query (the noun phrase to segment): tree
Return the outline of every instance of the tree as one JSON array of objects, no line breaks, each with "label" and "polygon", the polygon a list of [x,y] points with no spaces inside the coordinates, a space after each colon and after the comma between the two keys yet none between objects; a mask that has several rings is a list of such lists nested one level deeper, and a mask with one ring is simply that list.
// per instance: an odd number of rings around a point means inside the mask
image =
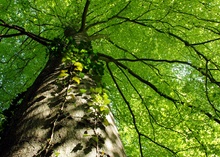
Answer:
[{"label": "tree", "polygon": [[[63,143],[74,140],[75,134],[80,133],[86,141],[75,142],[74,146],[63,146],[76,154],[82,150],[86,153],[95,152],[100,155],[125,156],[122,147],[113,151],[103,148],[108,138],[114,143],[120,143],[118,134],[114,132],[114,123],[110,116],[112,112],[120,133],[127,156],[220,156],[219,139],[218,133],[220,129],[219,108],[219,59],[218,55],[219,47],[219,1],[186,1],[182,2],[175,0],[166,2],[157,0],[139,1],[114,0],[100,1],[81,0],[67,1],[54,0],[48,1],[5,1],[1,6],[1,45],[0,49],[1,59],[0,83],[1,87],[2,132],[1,148],[15,149],[13,141],[17,139],[23,139],[26,148],[31,150],[36,155],[46,156],[67,155],[59,149]],[[38,131],[33,131],[33,128],[42,128],[42,140],[20,138],[25,136],[30,137]],[[73,126],[74,137],[64,134],[66,126]],[[112,132],[115,136],[105,136],[109,133],[97,133],[97,129]],[[81,113],[81,120],[74,120],[75,113]],[[36,106],[40,106],[39,112],[33,112]],[[15,125],[17,130],[6,131]],[[32,145],[43,140],[42,145]],[[21,130],[25,130],[26,135],[21,135]],[[23,121],[30,121],[23,126]],[[21,122],[22,115],[26,117]],[[26,147],[29,141],[31,147]],[[109,102],[108,95],[113,102]],[[32,115],[38,113],[39,117]],[[92,151],[93,146],[96,151]],[[113,138],[118,141],[111,140]]]}]

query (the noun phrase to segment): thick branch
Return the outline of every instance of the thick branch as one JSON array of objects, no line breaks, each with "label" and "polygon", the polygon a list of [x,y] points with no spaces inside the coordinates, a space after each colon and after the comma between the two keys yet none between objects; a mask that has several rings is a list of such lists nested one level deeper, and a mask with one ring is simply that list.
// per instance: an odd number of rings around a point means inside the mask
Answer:
[{"label": "thick branch", "polygon": [[108,62],[113,62],[117,65],[128,71],[129,75],[130,74],[137,79],[143,83],[147,85],[157,93],[161,96],[167,99],[172,101],[174,103],[183,103],[181,102],[180,102],[177,100],[165,94],[158,89],[155,85],[148,81],[144,79],[140,76],[131,70],[130,68],[119,62],[113,58],[109,56],[102,54],[99,53],[99,56],[102,57],[107,58],[108,60]]},{"label": "thick branch", "polygon": [[2,20],[0,18],[0,26],[4,26],[3,27],[19,31],[20,33],[8,35],[7,34],[3,35],[0,35],[0,38],[13,37],[11,36],[25,35],[36,41],[45,46],[48,46],[52,41],[48,39],[41,37],[30,32],[28,32],[23,28],[15,25],[11,25],[6,23]]},{"label": "thick branch", "polygon": [[83,32],[85,29],[86,19],[89,6],[90,2],[90,0],[87,0],[86,2],[82,16],[81,27],[79,31],[79,32]]},{"label": "thick branch", "polygon": [[121,59],[116,59],[114,60],[121,61],[136,62],[148,62],[146,61],[155,62],[159,62],[163,63],[161,62],[170,63],[178,63],[182,64],[187,65],[193,68],[199,72],[204,76],[208,78],[209,78],[210,82],[211,82],[219,86],[220,86],[220,82],[219,82],[211,76],[212,75],[204,71],[204,69],[192,64],[192,63],[184,61],[178,60],[174,60],[160,59],[144,58],[131,59],[125,58],[119,58]]}]

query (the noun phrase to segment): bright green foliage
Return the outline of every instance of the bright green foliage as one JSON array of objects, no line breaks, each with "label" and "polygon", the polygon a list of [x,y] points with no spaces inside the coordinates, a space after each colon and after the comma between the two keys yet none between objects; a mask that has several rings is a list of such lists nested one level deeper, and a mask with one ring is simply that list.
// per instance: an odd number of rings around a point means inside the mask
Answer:
[{"label": "bright green foliage", "polygon": [[106,118],[106,115],[108,115],[110,111],[109,112],[109,108],[108,106],[110,103],[110,101],[107,94],[107,91],[101,87],[96,87],[98,88],[90,88],[90,92],[92,93],[91,96],[92,100],[90,104],[89,102],[90,110],[88,111],[92,113],[96,116],[103,121],[105,125],[108,125],[109,124]]},{"label": "bright green foliage", "polygon": [[[97,71],[93,74],[102,75],[102,64],[106,65],[103,81],[110,92],[108,96],[112,99],[111,110],[113,112],[128,156],[147,156],[151,157],[166,156],[178,156],[182,157],[195,156],[209,156],[215,157],[220,156],[220,100],[219,96],[220,92],[220,21],[219,17],[220,9],[220,0],[168,0],[164,1],[156,0],[91,0],[87,14],[85,29],[92,43],[93,55],[89,54],[85,49],[73,49],[65,54],[64,60],[76,65],[80,75],[73,79],[78,83],[82,77],[80,71],[96,67]],[[63,46],[61,41],[69,40],[64,38],[64,31],[67,26],[80,30],[83,12],[87,0],[32,0],[12,1],[0,0],[0,18],[7,23],[22,27],[27,31],[48,39],[53,40],[53,44],[46,48],[37,42],[26,36],[18,36],[3,38],[0,43],[0,109],[3,110],[8,107],[15,95],[27,89],[34,80],[47,61],[48,49],[56,51]],[[108,98],[97,88],[97,94],[93,99],[109,104]],[[14,30],[5,28],[0,24],[0,34],[8,34],[19,33]],[[105,107],[99,107],[98,110],[105,111]],[[68,74],[63,70],[63,76]],[[77,60],[74,56],[81,56]],[[1,114],[0,118],[5,119]]]}]

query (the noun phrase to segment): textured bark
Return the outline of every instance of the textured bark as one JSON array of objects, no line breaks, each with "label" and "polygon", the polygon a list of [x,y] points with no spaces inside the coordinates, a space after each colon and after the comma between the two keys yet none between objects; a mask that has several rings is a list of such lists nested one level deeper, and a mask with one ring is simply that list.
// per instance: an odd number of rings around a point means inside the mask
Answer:
[{"label": "textured bark", "polygon": [[[0,147],[0,156],[5,157],[53,157],[57,156],[62,157],[99,157],[103,156],[114,157],[124,157],[125,155],[122,144],[121,142],[111,114],[106,117],[110,125],[105,126],[100,120],[89,112],[90,107],[88,104],[92,102],[91,94],[88,90],[92,87],[96,87],[96,83],[90,75],[86,74],[79,85],[70,78],[74,76],[74,69],[69,67],[68,71],[71,75],[59,79],[60,71],[67,68],[62,65],[61,61],[61,55],[50,59],[48,63],[31,88],[29,88],[21,105],[15,113],[14,118],[8,128],[5,130]],[[81,92],[80,89],[87,89],[88,92]]]}]

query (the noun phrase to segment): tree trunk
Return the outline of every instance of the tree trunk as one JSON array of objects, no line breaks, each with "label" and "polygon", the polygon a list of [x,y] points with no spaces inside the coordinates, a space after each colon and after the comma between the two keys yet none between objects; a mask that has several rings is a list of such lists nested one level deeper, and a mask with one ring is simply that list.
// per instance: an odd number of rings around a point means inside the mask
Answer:
[{"label": "tree trunk", "polygon": [[[75,69],[72,67],[66,67],[61,61],[62,56],[52,56],[49,60],[46,66],[34,83],[28,90],[24,98],[22,103],[16,111],[10,124],[6,129],[3,135],[0,146],[0,156],[3,157],[73,157],[124,157],[126,156],[115,125],[111,113],[104,116],[96,110],[95,106],[99,105],[94,98],[98,94],[100,98],[102,93],[92,89],[99,89],[93,77],[87,73],[81,78],[80,83],[72,78],[76,75]],[[61,76],[63,69],[65,72],[65,76]]]}]

